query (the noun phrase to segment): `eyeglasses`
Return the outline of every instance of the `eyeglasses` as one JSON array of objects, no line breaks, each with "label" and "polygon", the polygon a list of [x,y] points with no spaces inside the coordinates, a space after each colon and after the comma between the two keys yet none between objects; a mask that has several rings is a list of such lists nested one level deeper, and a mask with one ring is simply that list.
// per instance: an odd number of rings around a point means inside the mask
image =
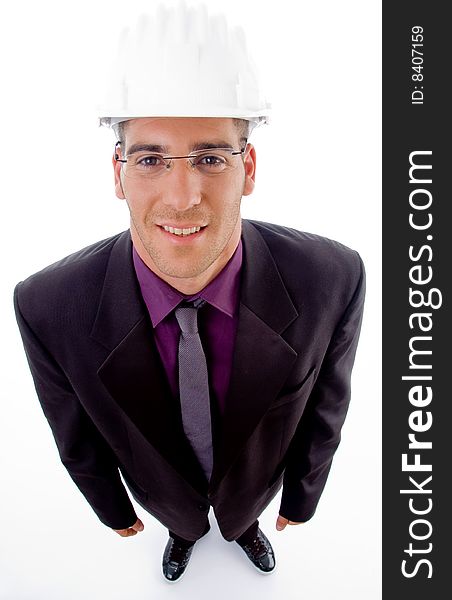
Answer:
[{"label": "eyeglasses", "polygon": [[[173,160],[182,159],[186,159],[191,170],[199,172],[199,174],[209,176],[222,174],[229,170],[236,168],[237,164],[234,160],[235,155],[243,155],[245,148],[237,151],[230,148],[213,148],[215,149],[193,151],[188,156],[166,156],[160,153],[138,152],[127,155],[127,159],[120,159],[115,151],[115,160],[122,163],[122,169],[125,176],[135,179],[154,179],[170,171],[173,164]],[[115,146],[115,150],[122,143],[118,141]]]}]

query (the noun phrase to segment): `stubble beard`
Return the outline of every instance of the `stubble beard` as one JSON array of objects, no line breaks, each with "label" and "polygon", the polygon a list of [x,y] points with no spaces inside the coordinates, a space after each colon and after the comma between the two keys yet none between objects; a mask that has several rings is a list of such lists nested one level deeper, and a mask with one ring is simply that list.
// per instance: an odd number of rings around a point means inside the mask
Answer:
[{"label": "stubble beard", "polygon": [[[146,215],[144,225],[137,222],[131,212],[131,222],[145,250],[152,262],[162,274],[176,278],[192,278],[201,275],[218,259],[228,244],[234,232],[237,222],[240,217],[240,202],[234,207],[234,211],[226,216],[227,223],[220,223],[219,219],[212,216],[208,218],[197,216],[193,220],[200,222],[207,222],[208,226],[205,235],[211,236],[209,241],[203,245],[202,252],[194,252],[190,245],[175,247],[171,250],[172,257],[167,257],[159,245],[157,235],[148,235],[156,227],[155,222],[166,220],[160,215],[158,219],[152,214]],[[212,234],[222,226],[220,239]],[[177,222],[177,219],[167,218],[168,221]],[[191,220],[186,217],[186,221]]]}]

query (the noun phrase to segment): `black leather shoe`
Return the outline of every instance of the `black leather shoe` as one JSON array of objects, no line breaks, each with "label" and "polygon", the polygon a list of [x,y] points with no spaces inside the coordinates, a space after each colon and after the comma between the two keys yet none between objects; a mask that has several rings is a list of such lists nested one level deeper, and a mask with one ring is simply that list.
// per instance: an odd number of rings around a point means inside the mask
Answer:
[{"label": "black leather shoe", "polygon": [[274,551],[269,541],[263,532],[258,528],[256,536],[252,541],[247,544],[241,545],[242,548],[254,566],[262,573],[267,574],[272,572],[276,565]]},{"label": "black leather shoe", "polygon": [[166,580],[170,582],[176,582],[181,578],[188,564],[194,547],[194,543],[190,546],[182,545],[173,538],[170,537],[165,548],[162,561],[163,573]]}]

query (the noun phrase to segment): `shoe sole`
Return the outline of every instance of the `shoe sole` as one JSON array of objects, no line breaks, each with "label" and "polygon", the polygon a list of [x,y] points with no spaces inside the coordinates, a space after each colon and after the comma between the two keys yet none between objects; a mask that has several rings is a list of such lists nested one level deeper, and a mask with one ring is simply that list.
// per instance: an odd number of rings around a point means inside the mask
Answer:
[{"label": "shoe sole", "polygon": [[274,573],[275,572],[277,568],[277,564],[275,562],[275,566],[272,570],[268,571],[264,571],[259,568],[249,559],[248,559],[252,567],[262,575],[270,575]]}]

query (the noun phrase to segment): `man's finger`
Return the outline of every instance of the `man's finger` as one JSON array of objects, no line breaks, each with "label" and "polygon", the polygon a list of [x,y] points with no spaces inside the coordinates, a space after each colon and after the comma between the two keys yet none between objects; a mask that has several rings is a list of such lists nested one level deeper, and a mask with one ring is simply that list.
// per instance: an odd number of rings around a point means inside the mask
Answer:
[{"label": "man's finger", "polygon": [[143,531],[144,527],[143,522],[139,519],[137,519],[137,520],[131,527],[123,529],[118,530],[114,528],[114,531],[123,537],[128,537],[134,535],[136,535],[138,531]]},{"label": "man's finger", "polygon": [[129,529],[115,530],[113,530],[117,533],[122,537],[127,537],[132,535],[136,535],[134,534],[138,533],[131,528],[127,528]]},{"label": "man's finger", "polygon": [[282,531],[285,528],[287,524],[292,525],[296,525],[305,523],[303,522],[297,522],[291,521],[280,515],[277,517],[276,528],[278,531]]},{"label": "man's finger", "polygon": [[141,520],[139,519],[138,518],[136,522],[132,527],[132,529],[136,531],[136,532],[141,531],[143,531],[144,527],[144,526]]},{"label": "man's finger", "polygon": [[276,529],[279,531],[281,531],[285,528],[289,521],[285,518],[280,515],[279,515],[277,519],[276,525]]}]

